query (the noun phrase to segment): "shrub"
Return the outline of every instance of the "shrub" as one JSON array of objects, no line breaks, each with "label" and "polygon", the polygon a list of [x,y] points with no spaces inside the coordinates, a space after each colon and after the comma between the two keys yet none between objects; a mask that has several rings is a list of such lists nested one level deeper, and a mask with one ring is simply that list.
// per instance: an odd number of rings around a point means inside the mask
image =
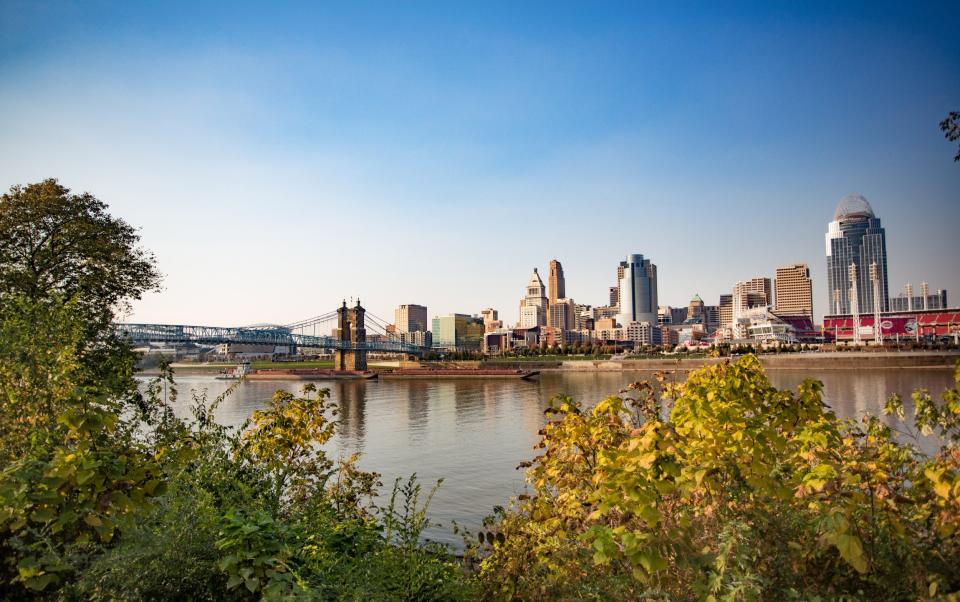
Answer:
[{"label": "shrub", "polygon": [[[755,356],[695,371],[683,385],[666,385],[663,399],[646,383],[635,385],[633,397],[610,397],[588,411],[568,397],[555,398],[539,446],[545,452],[528,464],[534,495],[518,501],[494,526],[503,535],[481,563],[480,582],[489,596],[499,598],[632,598],[658,596],[669,598],[791,599],[853,595],[867,599],[910,598],[960,589],[960,547],[956,528],[960,503],[960,454],[953,443],[932,459],[922,456],[915,447],[898,442],[892,430],[873,416],[856,423],[840,420],[823,405],[821,383],[806,380],[795,392],[777,390],[769,384]],[[917,424],[955,438],[960,407],[956,389],[945,394],[943,405],[919,403]]]}]

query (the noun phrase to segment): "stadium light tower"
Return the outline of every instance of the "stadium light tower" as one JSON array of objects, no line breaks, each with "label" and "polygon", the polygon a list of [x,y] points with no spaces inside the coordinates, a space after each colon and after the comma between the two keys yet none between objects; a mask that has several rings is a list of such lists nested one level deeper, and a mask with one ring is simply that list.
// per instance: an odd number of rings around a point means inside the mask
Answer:
[{"label": "stadium light tower", "polygon": [[834,315],[839,317],[834,319],[835,333],[834,343],[836,344],[838,341],[838,329],[840,310],[840,289],[835,289],[833,292],[833,297],[835,309],[834,310]]},{"label": "stadium light tower", "polygon": [[850,285],[850,290],[849,295],[852,318],[853,318],[853,343],[858,346],[861,342],[860,333],[860,317],[858,293],[857,268],[856,263],[851,263],[848,270]]},{"label": "stadium light tower", "polygon": [[873,298],[874,320],[873,326],[874,332],[874,342],[882,346],[883,341],[880,311],[880,287],[878,267],[875,261],[870,264],[869,273],[873,288]]}]

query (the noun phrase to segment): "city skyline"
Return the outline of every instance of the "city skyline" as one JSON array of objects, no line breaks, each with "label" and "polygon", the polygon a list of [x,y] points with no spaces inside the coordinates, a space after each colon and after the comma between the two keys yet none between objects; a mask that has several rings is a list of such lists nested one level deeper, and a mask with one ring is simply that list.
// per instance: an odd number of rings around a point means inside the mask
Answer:
[{"label": "city skyline", "polygon": [[853,192],[867,197],[886,228],[890,296],[909,283],[960,293],[960,241],[953,231],[960,218],[960,170],[936,125],[960,98],[960,55],[940,7],[743,7],[742,11],[575,7],[551,4],[450,11],[440,4],[418,16],[387,5],[373,14],[357,9],[267,11],[251,6],[197,7],[189,24],[177,18],[178,8],[0,4],[0,129],[0,187],[56,177],[75,192],[90,191],[140,231],[166,277],[163,292],[146,296],[127,318],[145,322],[218,324],[287,323],[338,306],[342,298],[360,297],[373,313],[388,318],[400,303],[426,304],[432,316],[497,308],[504,323],[516,323],[517,291],[535,265],[546,275],[550,258],[563,262],[567,298],[593,306],[606,304],[616,262],[638,252],[657,263],[659,304],[684,307],[695,293],[711,306],[737,282],[800,262],[810,266],[816,320],[828,312],[822,232],[840,198]]}]

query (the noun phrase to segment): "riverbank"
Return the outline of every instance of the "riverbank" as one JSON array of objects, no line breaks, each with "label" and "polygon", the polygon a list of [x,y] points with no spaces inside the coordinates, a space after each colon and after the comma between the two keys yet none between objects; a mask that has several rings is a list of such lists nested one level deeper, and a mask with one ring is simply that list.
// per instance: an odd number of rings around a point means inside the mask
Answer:
[{"label": "riverbank", "polygon": [[[960,358],[960,352],[951,351],[947,352],[894,352],[888,353],[866,352],[824,352],[765,354],[758,356],[765,369],[784,370],[819,370],[882,369],[907,369],[928,368],[951,369]],[[603,371],[646,371],[677,370],[688,371],[723,362],[730,358],[664,358],[660,359],[591,360],[541,362],[533,361],[520,361],[516,362],[496,361],[495,366],[548,371],[596,372]]]},{"label": "riverbank", "polygon": [[[886,369],[951,369],[960,358],[960,351],[905,351],[901,352],[812,352],[773,354],[763,354],[758,357],[766,370],[815,370]],[[664,357],[655,359],[576,359],[539,361],[528,359],[513,361],[501,358],[491,361],[469,361],[445,362],[442,367],[464,370],[572,371],[579,372],[693,370],[722,362],[730,358],[712,358]],[[209,375],[232,371],[236,364],[199,364],[186,363],[171,365],[177,375]],[[322,362],[286,363],[270,363],[269,371],[290,372],[308,369],[319,372],[332,368],[332,362],[327,365],[314,365]],[[394,369],[398,366],[396,362],[370,363],[370,369],[379,372],[381,368]],[[444,378],[443,370],[433,370],[422,378]],[[148,369],[139,373],[146,376],[159,374],[157,369]]]}]

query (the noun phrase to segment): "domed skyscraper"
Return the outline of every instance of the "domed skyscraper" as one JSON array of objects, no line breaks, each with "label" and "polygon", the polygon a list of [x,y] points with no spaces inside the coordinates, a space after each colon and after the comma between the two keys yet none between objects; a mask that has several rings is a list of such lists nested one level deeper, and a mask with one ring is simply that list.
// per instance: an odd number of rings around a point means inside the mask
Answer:
[{"label": "domed skyscraper", "polygon": [[[861,194],[850,194],[840,200],[826,234],[826,245],[828,288],[828,314],[850,314],[852,309],[850,304],[851,264],[855,266],[852,270],[856,274],[859,314],[866,314],[874,312],[874,304],[878,303],[881,311],[888,311],[887,257],[884,231],[880,219],[876,217],[870,204]],[[877,266],[880,298],[874,300],[874,288],[871,280],[870,267],[875,262]]]}]

